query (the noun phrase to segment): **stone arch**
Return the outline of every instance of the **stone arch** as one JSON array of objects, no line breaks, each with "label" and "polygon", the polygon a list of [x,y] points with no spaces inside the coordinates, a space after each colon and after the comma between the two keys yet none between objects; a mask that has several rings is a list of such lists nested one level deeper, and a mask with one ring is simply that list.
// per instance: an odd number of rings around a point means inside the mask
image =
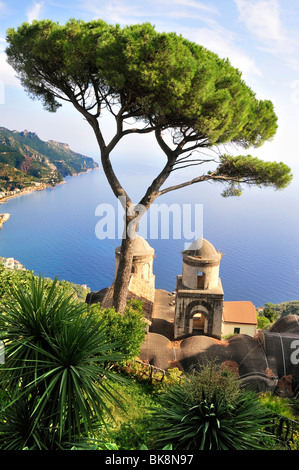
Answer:
[{"label": "stone arch", "polygon": [[203,308],[207,316],[208,314],[209,316],[210,312],[209,303],[204,300],[200,299],[197,299],[192,301],[187,305],[186,310],[186,317],[190,318],[191,315],[195,313],[194,309],[199,308]]},{"label": "stone arch", "polygon": [[210,322],[209,321],[211,314],[209,306],[209,304],[203,300],[198,299],[189,303],[186,309],[185,323],[185,331],[187,331],[189,335],[192,335],[193,331],[193,318],[195,314],[200,313],[204,315],[205,316],[205,320],[204,333],[208,333],[208,326]]}]

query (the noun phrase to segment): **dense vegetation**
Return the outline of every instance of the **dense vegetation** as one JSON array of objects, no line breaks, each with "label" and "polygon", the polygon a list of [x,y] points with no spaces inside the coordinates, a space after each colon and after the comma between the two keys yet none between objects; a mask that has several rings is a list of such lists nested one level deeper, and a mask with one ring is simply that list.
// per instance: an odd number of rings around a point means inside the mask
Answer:
[{"label": "dense vegetation", "polygon": [[[4,193],[12,191],[21,190],[31,187],[36,183],[42,182],[32,175],[27,174],[22,171],[12,167],[5,163],[0,163],[0,193],[5,192]],[[50,185],[61,182],[62,178],[57,175],[57,177],[49,179],[45,178],[43,182]]]},{"label": "dense vegetation", "polygon": [[145,335],[145,327],[142,317],[142,304],[136,300],[128,304],[124,316],[111,309],[103,309],[98,305],[89,306],[83,301],[87,290],[71,283],[41,278],[28,271],[9,270],[0,265],[0,340],[5,342],[5,362],[0,367],[0,450],[42,449],[47,450],[86,449],[188,449],[192,451],[202,449],[299,449],[299,424],[296,417],[297,403],[267,394],[259,396],[240,389],[236,375],[214,363],[204,364],[197,372],[183,373],[177,369],[170,369],[166,374],[138,361],[139,349]]},{"label": "dense vegetation", "polygon": [[288,302],[284,302],[277,304],[269,303],[265,304],[267,311],[273,311],[277,317],[278,318],[280,318],[289,315],[299,315],[299,301],[290,301]]},{"label": "dense vegetation", "polygon": [[[9,299],[12,294],[13,290],[16,286],[23,288],[29,288],[31,281],[36,277],[33,272],[25,269],[23,270],[18,270],[6,269],[3,265],[5,258],[0,257],[0,301],[2,302],[7,299]],[[89,291],[84,286],[67,281],[63,280],[57,282],[57,288],[73,296],[80,301],[85,301],[86,296]],[[44,281],[45,286],[49,288],[52,286],[54,280],[45,278]]]},{"label": "dense vegetation", "polygon": [[63,181],[64,176],[76,174],[98,166],[92,159],[76,153],[70,150],[67,144],[63,144],[53,141],[44,142],[34,133],[26,131],[22,132],[11,131],[2,127],[0,130],[0,192],[13,191],[17,189],[23,189],[36,183],[42,183],[48,185],[54,185]]},{"label": "dense vegetation", "polygon": [[278,304],[266,303],[263,309],[259,312],[257,317],[258,323],[258,328],[263,329],[268,329],[280,318],[290,315],[299,315],[299,301],[291,301],[287,302],[283,302]]}]

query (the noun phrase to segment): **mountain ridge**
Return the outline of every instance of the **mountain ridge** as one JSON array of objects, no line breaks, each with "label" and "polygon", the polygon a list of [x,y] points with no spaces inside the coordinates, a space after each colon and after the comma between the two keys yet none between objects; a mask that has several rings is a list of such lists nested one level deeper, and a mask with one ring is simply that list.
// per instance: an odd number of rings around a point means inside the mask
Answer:
[{"label": "mountain ridge", "polygon": [[52,140],[44,141],[40,139],[36,133],[26,130],[20,132],[15,130],[12,131],[4,127],[0,127],[0,199],[31,188],[40,189],[49,186],[53,186],[63,182],[65,177],[75,175],[99,167],[98,163],[91,158],[71,150],[69,144]]}]

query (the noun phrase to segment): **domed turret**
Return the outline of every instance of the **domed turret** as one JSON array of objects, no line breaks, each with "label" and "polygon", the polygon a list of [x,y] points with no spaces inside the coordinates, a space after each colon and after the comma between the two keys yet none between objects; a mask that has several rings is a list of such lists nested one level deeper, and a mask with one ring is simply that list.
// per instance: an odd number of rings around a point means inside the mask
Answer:
[{"label": "domed turret", "polygon": [[194,334],[205,334],[219,339],[221,336],[223,301],[224,294],[219,276],[219,270],[221,255],[210,242],[202,238],[194,241],[187,250],[183,251],[183,266],[182,275],[177,276],[175,313],[174,328],[174,335],[175,339],[184,337]]},{"label": "domed turret", "polygon": [[210,242],[202,238],[194,241],[187,250],[183,251],[183,262],[182,283],[187,287],[194,289],[202,289],[206,290],[213,289],[218,287],[219,272],[219,268],[221,257],[221,255]]},{"label": "domed turret", "polygon": [[[142,236],[138,236],[135,241],[133,250],[132,273],[134,277],[138,278],[147,283],[154,285],[155,281],[155,277],[153,274],[153,268],[154,250]],[[115,265],[115,275],[117,272],[121,247],[120,246],[115,249],[116,262]]]}]

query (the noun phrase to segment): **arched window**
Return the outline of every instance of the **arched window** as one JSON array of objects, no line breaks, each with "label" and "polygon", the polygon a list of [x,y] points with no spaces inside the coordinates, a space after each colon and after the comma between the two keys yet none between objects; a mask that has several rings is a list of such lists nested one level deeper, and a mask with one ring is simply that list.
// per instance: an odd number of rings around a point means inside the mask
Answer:
[{"label": "arched window", "polygon": [[197,288],[199,289],[203,289],[204,287],[205,277],[205,273],[201,272],[199,272],[197,276]]},{"label": "arched window", "polygon": [[189,324],[188,333],[191,335],[202,334],[206,334],[207,324],[207,319],[209,315],[209,312],[205,306],[200,303],[192,302],[187,309],[189,310],[188,315],[189,313]]},{"label": "arched window", "polygon": [[205,315],[199,312],[193,315],[193,322],[192,326],[193,326],[192,334],[199,334],[203,333],[204,329],[205,321]]}]

